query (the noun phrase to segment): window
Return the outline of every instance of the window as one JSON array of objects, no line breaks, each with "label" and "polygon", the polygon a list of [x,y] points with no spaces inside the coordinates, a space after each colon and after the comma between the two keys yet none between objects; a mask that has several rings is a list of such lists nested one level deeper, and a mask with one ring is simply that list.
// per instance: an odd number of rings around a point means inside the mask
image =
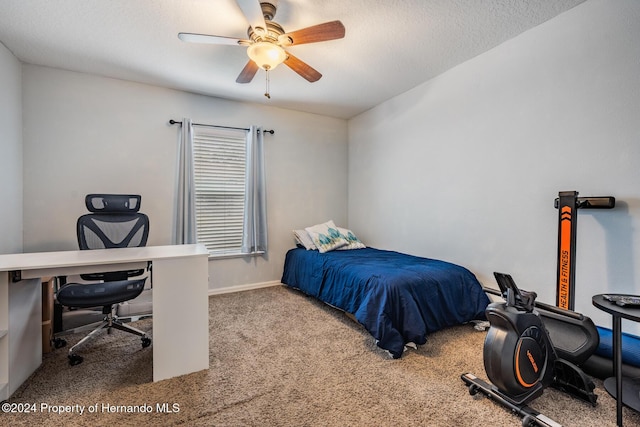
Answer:
[{"label": "window", "polygon": [[212,255],[221,254],[240,254],[243,243],[243,226],[245,207],[246,153],[248,131],[240,129],[228,129],[193,125],[193,143],[196,225],[197,241],[205,245]]}]

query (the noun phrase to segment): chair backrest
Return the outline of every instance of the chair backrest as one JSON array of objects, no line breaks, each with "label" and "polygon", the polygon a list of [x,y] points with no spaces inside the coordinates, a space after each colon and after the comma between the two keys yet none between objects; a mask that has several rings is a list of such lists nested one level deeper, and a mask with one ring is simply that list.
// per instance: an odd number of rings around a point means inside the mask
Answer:
[{"label": "chair backrest", "polygon": [[[77,235],[80,250],[93,249],[103,249],[146,246],[149,230],[149,220],[147,215],[139,212],[141,199],[141,195],[90,194],[85,197],[86,207],[91,213],[81,216],[77,222]],[[81,278],[85,280],[103,280],[107,281],[122,280],[144,274],[145,269],[114,272],[94,273],[82,274]]]},{"label": "chair backrest", "polygon": [[149,228],[149,220],[146,214],[139,212],[141,196],[137,195],[93,194],[88,194],[85,199],[86,207],[91,213],[81,216],[77,222],[77,236],[80,249],[95,249],[135,247],[145,246],[148,238]]}]

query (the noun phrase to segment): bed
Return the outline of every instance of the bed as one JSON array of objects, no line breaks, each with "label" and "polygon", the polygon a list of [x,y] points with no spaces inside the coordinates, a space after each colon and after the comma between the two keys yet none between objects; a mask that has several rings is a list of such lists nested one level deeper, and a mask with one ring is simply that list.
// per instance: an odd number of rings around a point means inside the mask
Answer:
[{"label": "bed", "polygon": [[473,273],[463,267],[447,262],[367,247],[353,250],[335,250],[323,253],[298,247],[288,251],[285,260],[282,283],[353,315],[375,339],[379,347],[386,350],[395,358],[401,357],[408,342],[418,345],[426,344],[428,334],[447,327],[485,318],[484,311],[490,301]]}]

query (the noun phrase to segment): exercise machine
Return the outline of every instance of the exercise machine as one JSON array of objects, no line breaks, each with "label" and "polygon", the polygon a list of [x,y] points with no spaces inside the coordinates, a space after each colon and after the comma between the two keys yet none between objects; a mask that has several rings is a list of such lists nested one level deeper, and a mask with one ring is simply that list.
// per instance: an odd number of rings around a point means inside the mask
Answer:
[{"label": "exercise machine", "polygon": [[558,251],[556,297],[556,306],[568,310],[575,310],[575,262],[578,209],[611,209],[615,207],[615,198],[611,196],[595,197],[578,197],[578,191],[561,191],[553,204],[558,210],[559,214],[558,221]]},{"label": "exercise machine", "polygon": [[555,206],[558,210],[558,254],[556,296],[556,307],[538,302],[536,293],[519,290],[511,276],[503,273],[494,273],[500,292],[488,289],[484,291],[502,296],[505,302],[493,302],[487,307],[486,314],[491,326],[485,339],[483,354],[485,370],[492,385],[469,373],[460,376],[473,396],[480,392],[522,417],[522,426],[559,426],[559,424],[529,407],[528,403],[540,396],[545,388],[552,386],[588,402],[595,406],[597,401],[592,380],[579,367],[591,357],[599,344],[598,331],[591,319],[575,311],[575,261],[577,225],[577,209],[610,209],[615,207],[615,198],[610,196],[600,197],[578,197],[577,191],[563,191],[555,201]]},{"label": "exercise machine", "polygon": [[[557,262],[556,297],[556,306],[562,309],[571,310],[575,309],[575,298],[576,244],[578,211],[585,209],[614,209],[617,201],[611,196],[587,197],[578,197],[578,191],[564,191],[559,193],[553,204],[558,210],[558,239]],[[613,370],[612,361],[608,358],[595,354],[591,354],[588,359],[579,363],[583,369],[591,375],[603,379],[611,376]],[[566,328],[544,320],[555,345],[572,345],[575,330],[571,328]],[[640,368],[629,365],[623,365],[624,374],[631,377],[640,377]],[[597,341],[594,351],[598,348],[599,341]],[[598,333],[597,328],[594,333]]]},{"label": "exercise machine", "polygon": [[[470,394],[474,395],[480,392],[523,418],[522,426],[561,426],[558,423],[529,407],[528,403],[540,396],[545,388],[552,386],[588,402],[595,406],[598,397],[593,392],[595,386],[591,379],[583,373],[577,365],[568,360],[559,357],[540,313],[540,303],[535,302],[537,295],[533,292],[520,291],[510,276],[502,273],[494,273],[504,297],[504,301],[490,303],[485,313],[491,325],[486,337],[483,350],[485,371],[492,385],[469,373],[462,374],[461,378],[468,387]],[[582,359],[589,350],[582,346],[579,351],[564,351],[569,357],[578,360]],[[557,312],[553,316],[561,316],[563,312]]]}]

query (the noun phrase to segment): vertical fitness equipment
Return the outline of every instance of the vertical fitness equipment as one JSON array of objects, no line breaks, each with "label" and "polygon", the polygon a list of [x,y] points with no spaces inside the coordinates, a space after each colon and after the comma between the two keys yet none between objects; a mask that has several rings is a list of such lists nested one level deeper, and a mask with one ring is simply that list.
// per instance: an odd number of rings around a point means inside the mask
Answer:
[{"label": "vertical fitness equipment", "polygon": [[578,209],[611,209],[615,207],[615,198],[611,196],[595,197],[578,197],[578,191],[561,191],[555,201],[555,207],[559,210],[558,223],[558,251],[556,297],[556,306],[568,310],[574,310],[575,306],[575,262]]}]

